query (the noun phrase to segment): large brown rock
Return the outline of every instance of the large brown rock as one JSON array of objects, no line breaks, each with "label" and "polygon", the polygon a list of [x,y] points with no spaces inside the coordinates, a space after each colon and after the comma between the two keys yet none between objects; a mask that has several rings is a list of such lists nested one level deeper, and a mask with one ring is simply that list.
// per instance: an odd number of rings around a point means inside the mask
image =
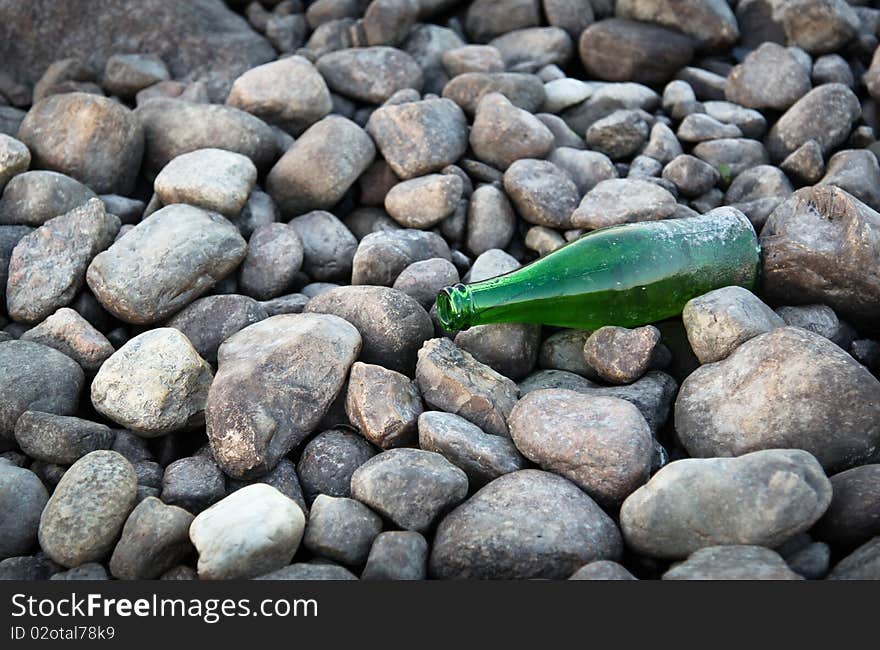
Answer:
[{"label": "large brown rock", "polygon": [[675,405],[675,422],[678,436],[690,455],[698,457],[737,456],[760,449],[793,448],[809,451],[829,470],[841,469],[865,462],[880,445],[880,382],[864,367],[826,338],[800,328],[781,327],[746,341],[725,360],[697,368],[683,383]]},{"label": "large brown rock", "polygon": [[209,391],[205,411],[208,434],[214,457],[226,473],[237,478],[249,478],[265,474],[314,430],[342,388],[350,367],[361,349],[361,336],[352,325],[334,315],[290,314],[274,316],[239,331],[224,342],[218,353],[218,370]]},{"label": "large brown rock", "polygon": [[1,0],[0,5],[0,72],[31,84],[35,83],[51,63],[59,59],[74,56],[96,69],[103,69],[108,58],[114,54],[139,52],[159,55],[168,66],[174,79],[186,81],[205,80],[215,99],[222,101],[233,79],[245,70],[274,58],[275,53],[267,41],[250,29],[246,21],[218,0],[193,0],[186,2],[171,0],[71,0],[61,3],[50,0],[36,0],[23,3],[16,0]]},{"label": "large brown rock", "polygon": [[761,234],[763,292],[773,302],[786,305],[822,303],[831,307],[854,324],[874,328],[880,328],[880,214],[846,192],[833,185],[799,189],[771,214]]}]

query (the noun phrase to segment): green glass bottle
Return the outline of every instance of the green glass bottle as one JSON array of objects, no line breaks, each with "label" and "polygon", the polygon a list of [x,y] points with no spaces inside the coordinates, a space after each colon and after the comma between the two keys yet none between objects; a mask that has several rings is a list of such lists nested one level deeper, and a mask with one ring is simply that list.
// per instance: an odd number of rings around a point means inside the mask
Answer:
[{"label": "green glass bottle", "polygon": [[442,326],[450,332],[481,324],[508,322],[534,323],[591,330],[607,325],[631,327],[650,323],[680,314],[687,301],[711,290],[731,285],[754,288],[758,276],[760,251],[756,234],[749,220],[739,210],[720,208],[698,217],[636,223],[610,227],[591,232],[526,266],[501,276],[466,285],[459,284],[443,289],[437,297],[437,315]]}]

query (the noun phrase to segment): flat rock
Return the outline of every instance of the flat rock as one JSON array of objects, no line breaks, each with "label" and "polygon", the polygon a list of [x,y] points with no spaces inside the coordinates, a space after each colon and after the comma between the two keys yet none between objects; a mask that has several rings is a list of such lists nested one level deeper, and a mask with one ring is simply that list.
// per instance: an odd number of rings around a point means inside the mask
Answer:
[{"label": "flat rock", "polygon": [[522,470],[502,476],[488,484],[441,521],[436,534],[429,562],[429,572],[434,577],[444,579],[565,579],[583,564],[599,559],[618,559],[622,550],[622,541],[616,525],[586,494],[564,478],[538,470]]},{"label": "flat rock", "polygon": [[[221,215],[183,204],[174,204],[153,213],[93,260],[85,278],[95,296],[107,310],[123,321],[140,324],[150,324],[165,319],[208,291],[220,280],[236,268],[246,254],[246,244],[236,228]],[[148,268],[152,270],[148,275],[141,271]]]},{"label": "flat rock", "polygon": [[351,496],[392,521],[395,525],[405,529],[424,533],[444,514],[465,499],[468,489],[468,479],[464,472],[439,454],[418,449],[402,448],[385,451],[375,456],[356,469],[351,479]]},{"label": "flat rock", "polygon": [[71,465],[85,455],[94,451],[110,448],[115,436],[114,432],[106,425],[74,417],[34,411],[27,411],[19,417],[15,427],[15,438],[23,452],[32,458],[49,463],[64,465]]},{"label": "flat rock", "polygon": [[419,438],[419,445],[422,449],[439,453],[465,472],[472,487],[479,488],[502,475],[525,468],[526,462],[512,442],[505,437],[487,434],[474,424],[456,415],[439,411],[428,411],[419,416],[418,424]]},{"label": "flat rock", "polygon": [[119,218],[106,213],[103,203],[97,199],[90,199],[88,203],[65,214],[51,219],[19,240],[10,256],[6,294],[9,313],[14,320],[31,323],[41,321],[59,308],[70,304],[84,283],[87,268],[97,254],[110,246],[120,226]]},{"label": "flat rock", "polygon": [[383,449],[409,445],[416,440],[418,419],[423,410],[421,397],[415,383],[406,376],[379,366],[355,361],[350,371],[345,407],[348,418],[370,442]]},{"label": "flat rock", "polygon": [[650,481],[627,498],[620,511],[621,527],[628,546],[639,553],[664,558],[683,558],[702,548],[723,545],[755,545],[773,547],[808,529],[821,517],[831,500],[831,485],[815,458],[805,451],[772,449],[755,452],[736,458],[685,459],[670,463],[654,475]]},{"label": "flat rock", "polygon": [[418,353],[418,363],[416,367],[416,379],[426,404],[437,409],[456,414],[480,427],[488,433],[507,436],[509,432],[506,420],[516,401],[518,390],[512,381],[477,361],[469,354],[461,350],[446,338],[428,340]]},{"label": "flat rock", "polygon": [[134,337],[106,360],[96,375],[91,387],[92,404],[101,414],[143,437],[156,437],[200,422],[213,376],[209,364],[201,358],[185,335],[175,328],[157,328]]},{"label": "flat rock", "polygon": [[116,451],[93,451],[81,458],[68,469],[56,487],[42,514],[39,529],[39,540],[42,550],[54,561],[66,567],[75,567],[87,562],[102,560],[109,554],[135,502],[137,490],[137,481],[133,466]]},{"label": "flat rock", "polygon": [[653,449],[651,431],[638,409],[628,402],[613,397],[595,396],[567,390],[537,390],[529,393],[518,402],[508,418],[511,436],[519,451],[544,469],[561,475],[575,483],[600,504],[612,507],[618,505],[631,493],[648,480]]},{"label": "flat rock", "polygon": [[277,464],[278,460],[303,441],[316,427],[340,391],[350,368],[361,348],[361,337],[352,325],[335,316],[312,314],[291,314],[272,317],[244,329],[227,339],[218,351],[218,370],[208,395],[205,410],[208,434],[215,458],[226,473],[236,478],[249,478],[264,474]]},{"label": "flat rock", "polygon": [[735,285],[712,291],[690,301],[685,305],[682,317],[691,347],[701,363],[711,363],[724,359],[741,344],[758,335],[784,325],[784,321],[755,295],[746,289]]},{"label": "flat rock", "polygon": [[219,579],[252,578],[283,567],[289,564],[300,544],[305,526],[305,517],[299,506],[276,489],[258,482],[234,492],[197,516],[190,525],[189,536],[199,554],[198,569],[199,578],[211,580]]},{"label": "flat rock", "polygon": [[392,370],[410,373],[415,366],[417,354],[423,343],[433,335],[433,325],[427,313],[417,301],[402,292],[387,287],[367,286],[347,286],[332,289],[313,298],[306,307],[306,313],[332,314],[346,320],[356,327],[364,339],[360,359],[366,363],[376,364]]}]

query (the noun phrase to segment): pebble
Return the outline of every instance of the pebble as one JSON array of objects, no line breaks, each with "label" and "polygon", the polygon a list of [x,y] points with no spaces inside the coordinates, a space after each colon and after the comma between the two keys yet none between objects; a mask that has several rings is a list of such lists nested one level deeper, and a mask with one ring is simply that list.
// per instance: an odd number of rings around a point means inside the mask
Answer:
[{"label": "pebble", "polygon": [[586,363],[595,370],[599,377],[612,384],[628,384],[635,381],[647,372],[660,339],[660,331],[651,325],[633,329],[611,326],[602,327],[587,338],[583,348],[583,353]]},{"label": "pebble", "polygon": [[102,424],[73,417],[33,411],[26,411],[16,421],[14,436],[22,451],[30,457],[44,462],[62,465],[71,465],[87,454],[97,450],[109,449],[114,439],[114,434],[110,428]]},{"label": "pebble", "polygon": [[364,341],[359,356],[364,363],[376,364],[392,370],[410,373],[415,366],[417,353],[423,342],[433,336],[433,325],[427,313],[417,301],[403,292],[388,287],[368,286],[346,286],[332,289],[313,298],[305,308],[306,313],[332,314],[346,320],[356,327]]},{"label": "pebble", "polygon": [[801,98],[784,113],[770,130],[766,140],[767,151],[774,160],[782,161],[810,139],[818,144],[825,155],[844,142],[861,111],[857,96],[844,84],[833,83],[823,85],[813,89]]},{"label": "pebble", "polygon": [[724,169],[731,180],[748,169],[769,162],[767,151],[761,142],[745,138],[731,138],[725,137],[701,142],[692,149],[692,154],[718,169]]},{"label": "pebble", "polygon": [[256,483],[234,492],[195,517],[189,529],[189,536],[198,553],[198,578],[208,580],[254,578],[288,565],[299,547],[305,527],[305,518],[299,506],[276,489],[263,483]]},{"label": "pebble", "polygon": [[777,308],[776,312],[786,324],[808,330],[824,337],[835,343],[845,350],[849,349],[853,341],[854,334],[851,327],[839,319],[833,310],[825,305],[804,305],[800,306],[785,306]]},{"label": "pebble", "polygon": [[739,39],[740,33],[735,16],[726,2],[694,0],[686,0],[682,3],[671,0],[619,0],[615,13],[619,17],[655,23],[684,31],[693,38],[699,48],[717,48],[730,46]]},{"label": "pebble", "polygon": [[321,494],[313,502],[303,541],[304,546],[316,555],[349,566],[361,566],[366,562],[375,538],[382,531],[383,523],[380,517],[360,502],[350,498],[329,496]]},{"label": "pebble", "polygon": [[434,258],[411,263],[399,274],[392,287],[416,299],[424,309],[429,310],[435,301],[437,294],[445,287],[453,285],[459,282],[459,272],[451,262],[442,258]]},{"label": "pebble", "polygon": [[87,562],[102,560],[110,553],[125,522],[135,503],[137,484],[134,468],[124,457],[113,451],[101,450],[86,454],[70,467],[61,479],[43,511],[39,527],[39,540],[41,548],[52,560],[65,567],[75,567]]},{"label": "pebble", "polygon": [[671,462],[654,475],[648,483],[630,495],[620,509],[620,524],[628,547],[639,553],[662,558],[683,558],[702,548],[723,545],[753,545],[775,547],[797,534],[810,528],[826,510],[831,499],[831,485],[814,457],[803,450],[770,449],[751,453],[735,458],[690,458]]},{"label": "pebble", "polygon": [[557,113],[567,108],[578,104],[589,98],[593,91],[592,87],[588,83],[572,78],[564,77],[544,84],[545,98],[542,108],[546,113]]},{"label": "pebble", "polygon": [[418,353],[418,362],[416,368],[416,379],[425,403],[436,409],[456,414],[478,426],[488,433],[505,436],[509,435],[506,420],[516,401],[518,390],[512,381],[483,364],[445,338],[427,340]]},{"label": "pebble", "polygon": [[682,146],[675,134],[668,125],[656,121],[650,132],[648,142],[642,152],[643,155],[653,158],[664,164],[670,162],[683,153]]},{"label": "pebble", "polygon": [[215,459],[226,474],[236,478],[251,478],[265,474],[273,468],[284,455],[297,446],[314,430],[342,388],[350,367],[361,349],[361,336],[353,326],[336,316],[319,314],[292,314],[274,316],[243,329],[226,340],[218,350],[218,369],[209,391],[205,409],[207,432]]},{"label": "pebble", "polygon": [[320,433],[309,441],[303,449],[296,471],[301,481],[305,497],[311,502],[320,494],[336,497],[349,497],[351,476],[357,468],[375,455],[378,451],[363,437],[346,429],[332,429]]},{"label": "pebble", "polygon": [[697,550],[684,561],[675,565],[662,576],[663,580],[797,580],[803,578],[792,571],[780,555],[771,549],[752,545],[729,545],[727,546],[713,546]]},{"label": "pebble", "polygon": [[[683,382],[675,407],[676,430],[682,443],[691,455],[698,457],[738,455],[759,449],[794,448],[808,450],[829,470],[842,469],[866,462],[880,441],[880,416],[880,382],[851,357],[825,338],[801,328],[779,327],[743,343],[726,360],[698,368]],[[846,403],[847,417],[839,418],[837,408]],[[827,430],[835,430],[834,440],[828,438]],[[749,404],[749,409],[742,409],[741,404]]]},{"label": "pebble", "polygon": [[206,148],[216,148],[240,154],[250,158],[259,170],[266,170],[277,157],[277,148],[275,136],[269,125],[253,115],[229,106],[191,102],[178,99],[156,98],[138,106],[134,113],[143,128],[145,138],[144,169],[157,173],[174,158],[182,154]]},{"label": "pebble", "polygon": [[247,254],[240,267],[238,279],[242,292],[259,300],[267,300],[284,294],[293,288],[304,260],[304,250],[303,243],[295,229],[283,223],[270,223],[255,229],[249,240]]},{"label": "pebble", "polygon": [[456,103],[448,99],[434,98],[401,104],[381,106],[371,114],[366,129],[394,174],[401,179],[406,180],[438,171],[455,162],[465,153],[468,143],[468,125],[464,114]]},{"label": "pebble", "polygon": [[586,150],[580,150],[568,147],[558,147],[548,156],[548,160],[567,173],[575,183],[580,195],[584,195],[602,181],[618,178],[618,172],[612,161],[603,153]]},{"label": "pebble", "polygon": [[640,111],[632,110],[617,110],[607,116],[597,120],[590,125],[586,132],[586,143],[591,148],[605,154],[614,161],[629,158],[639,150],[647,139],[649,134],[649,125]]},{"label": "pebble", "polygon": [[530,223],[554,228],[563,229],[571,227],[571,215],[577,206],[580,196],[578,189],[573,180],[559,167],[548,161],[525,158],[514,161],[506,170],[504,176],[504,189],[520,216]]},{"label": "pebble", "polygon": [[880,165],[875,155],[869,150],[844,150],[834,154],[828,162],[825,174],[816,185],[833,185],[851,194],[874,210],[880,209]]},{"label": "pebble", "polygon": [[483,161],[500,169],[506,169],[517,160],[524,158],[543,158],[553,149],[553,136],[549,129],[532,114],[516,106],[500,93],[488,93],[479,101],[470,135],[470,144],[475,154]]},{"label": "pebble", "polygon": [[232,295],[207,296],[194,301],[167,321],[166,325],[179,330],[185,335],[200,356],[213,365],[217,363],[217,349],[227,338],[248,326],[265,319],[270,315],[265,307],[253,299],[243,295]]},{"label": "pebble", "polygon": [[373,46],[338,50],[325,54],[316,61],[317,71],[322,75],[330,90],[349,98],[371,104],[380,104],[393,95],[396,91],[407,88],[421,90],[424,81],[421,69],[414,59],[407,53],[396,48],[384,46]]},{"label": "pebble", "polygon": [[152,85],[170,79],[170,73],[164,62],[159,56],[148,54],[115,54],[107,59],[101,81],[104,88],[112,94],[129,99],[135,96],[139,91]]},{"label": "pebble", "polygon": [[579,48],[580,58],[588,74],[607,81],[633,81],[646,84],[661,84],[668,80],[681,68],[689,64],[692,58],[694,49],[692,39],[678,31],[646,22],[612,18],[594,23],[580,33]]},{"label": "pebble", "polygon": [[373,542],[363,571],[361,575],[361,580],[389,580],[393,581],[410,580],[425,580],[427,571],[428,543],[420,533],[413,531],[386,531],[378,535]]},{"label": "pebble", "polygon": [[858,15],[847,3],[841,0],[793,0],[780,7],[777,19],[782,25],[789,43],[797,46],[811,54],[821,54],[835,50],[844,45],[856,35],[860,23]]},{"label": "pebble", "polygon": [[27,147],[23,143],[16,139],[5,134],[0,133],[0,192],[4,189],[9,180],[17,175],[27,171],[31,161],[31,154]]},{"label": "pebble", "polygon": [[12,340],[0,343],[0,400],[4,404],[0,414],[0,440],[13,440],[15,423],[25,411],[38,411],[60,415],[71,415],[76,411],[85,378],[82,368],[69,357],[47,346],[33,342]]},{"label": "pebble", "polygon": [[63,581],[78,580],[88,580],[92,581],[99,580],[110,580],[106,570],[101,564],[90,562],[77,567],[56,573],[49,577],[49,580],[59,580]]},{"label": "pebble", "polygon": [[766,42],[746,56],[742,63],[734,67],[728,75],[725,87],[725,96],[728,101],[750,108],[784,111],[811,90],[811,83],[809,74],[790,51],[777,43]]},{"label": "pebble", "polygon": [[805,184],[813,184],[822,177],[825,168],[822,149],[819,143],[814,140],[808,140],[787,156],[780,164],[780,168],[792,178]]},{"label": "pebble", "polygon": [[491,249],[478,256],[472,265],[465,278],[465,281],[476,282],[495,277],[520,268],[520,263],[513,257],[504,251],[499,249]]},{"label": "pebble", "polygon": [[330,281],[348,278],[351,274],[353,261],[359,243],[351,232],[334,214],[321,210],[315,210],[292,219],[288,225],[295,230],[302,242],[303,250],[303,259],[302,268],[310,278],[319,281]]},{"label": "pebble", "polygon": [[200,149],[174,157],[155,178],[154,191],[163,205],[185,203],[234,218],[241,212],[256,181],[258,171],[250,159],[240,154],[220,149]]},{"label": "pebble", "polygon": [[677,204],[675,198],[665,189],[650,181],[638,179],[619,179],[615,178],[601,181],[585,194],[579,205],[571,215],[571,227],[591,230],[624,223],[663,219],[669,217],[674,213]]},{"label": "pebble", "polygon": [[13,319],[28,323],[39,322],[60,308],[71,303],[84,282],[87,268],[94,257],[111,244],[120,226],[119,218],[106,214],[102,201],[91,198],[88,203],[65,214],[51,219],[19,240],[10,256],[6,294],[9,313]]},{"label": "pebble", "polygon": [[568,371],[593,380],[598,379],[598,372],[587,363],[583,353],[584,345],[592,332],[582,330],[566,329],[551,334],[542,342],[539,354],[538,365],[542,368]]},{"label": "pebble", "polygon": [[833,490],[831,505],[812,531],[819,539],[847,548],[851,548],[863,543],[880,534],[880,468],[880,464],[867,464],[832,475],[829,479]]},{"label": "pebble", "polygon": [[531,113],[538,111],[545,101],[545,94],[542,80],[536,75],[519,72],[495,72],[491,73],[475,72],[467,72],[452,79],[442,90],[443,97],[454,101],[469,116],[473,116],[477,110],[479,103],[485,95],[496,93],[502,95],[514,106]]},{"label": "pebble", "polygon": [[439,579],[565,579],[581,566],[595,560],[620,558],[622,543],[616,524],[587,495],[566,479],[543,471],[527,469],[503,475],[490,483],[443,519],[437,529],[429,561],[429,574]]},{"label": "pebble", "polygon": [[284,215],[292,217],[314,210],[323,210],[333,207],[343,196],[373,161],[376,149],[369,135],[358,125],[342,116],[330,115],[313,124],[303,133],[272,168],[266,179],[266,190]]},{"label": "pebble", "polygon": [[201,358],[185,335],[175,328],[156,328],[134,337],[104,362],[91,384],[91,400],[95,409],[111,420],[144,437],[156,437],[197,424],[202,420],[205,403],[213,377],[209,364]]},{"label": "pebble", "polygon": [[252,114],[269,124],[277,126],[294,135],[298,135],[332,111],[330,92],[324,79],[309,60],[301,56],[295,55],[249,69],[236,79],[226,100],[226,104]]},{"label": "pebble", "polygon": [[573,580],[638,580],[624,566],[616,562],[608,560],[599,560],[586,564],[573,573],[568,579]]},{"label": "pebble", "polygon": [[444,514],[466,498],[468,490],[468,480],[465,473],[438,453],[417,449],[401,448],[385,451],[373,457],[356,469],[351,478],[351,497],[365,504],[401,528],[424,533]]},{"label": "pebble", "polygon": [[825,303],[857,326],[880,323],[880,279],[870,271],[875,260],[866,242],[880,239],[880,214],[846,192],[834,186],[821,186],[797,190],[771,214],[761,234],[763,290],[770,301],[785,304]]},{"label": "pebble", "polygon": [[875,580],[880,579],[880,538],[874,537],[835,565],[827,579],[832,580]]},{"label": "pebble", "polygon": [[441,236],[435,233],[411,229],[378,231],[365,235],[357,246],[353,257],[351,279],[352,285],[392,286],[402,271],[415,262],[438,258],[449,260],[451,256],[449,246]]},{"label": "pebble", "polygon": [[27,553],[35,546],[41,514],[49,498],[49,494],[40,479],[30,470],[0,461],[0,559],[4,560]]},{"label": "pebble", "polygon": [[698,197],[710,191],[720,181],[720,174],[716,169],[707,163],[693,156],[687,154],[683,154],[676,157],[662,168],[662,177],[672,182],[680,194],[689,197]]},{"label": "pebble", "polygon": [[119,102],[92,94],[74,92],[50,96],[35,103],[23,120],[17,137],[29,148],[34,166],[67,174],[87,185],[96,192],[126,194],[133,190],[144,151],[144,129],[134,113]]},{"label": "pebble", "polygon": [[25,225],[37,227],[49,220],[83,205],[96,196],[92,190],[75,179],[57,172],[36,170],[38,171],[25,171],[14,176],[7,182],[0,200],[0,224],[9,225]]},{"label": "pebble", "polygon": [[476,361],[485,365],[506,377],[516,380],[526,376],[535,366],[539,350],[541,326],[525,323],[494,323],[485,325],[475,326],[457,333],[454,338],[455,345],[471,355]]},{"label": "pebble", "polygon": [[130,514],[123,527],[121,536],[115,547],[109,564],[110,572],[115,578],[123,580],[155,580],[185,560],[194,551],[188,535],[194,515],[174,505],[167,505],[155,497],[148,497],[139,503]]},{"label": "pebble", "polygon": [[177,506],[195,514],[201,512],[225,496],[226,488],[224,476],[214,461],[206,456],[191,456],[176,460],[168,465],[165,469],[161,484],[161,498],[164,503]]},{"label": "pebble", "polygon": [[100,368],[104,361],[113,354],[114,348],[104,335],[72,308],[63,307],[23,334],[21,340],[39,343],[58,350],[79,363],[86,371],[94,371]]},{"label": "pebble", "polygon": [[743,343],[755,337],[785,324],[782,318],[747,289],[737,286],[729,286],[709,292],[686,303],[682,316],[691,347],[701,363],[712,363],[726,358]]},{"label": "pebble", "polygon": [[393,186],[387,193],[384,203],[386,211],[398,223],[405,228],[428,229],[438,224],[454,211],[462,197],[463,183],[459,176],[448,174],[430,174],[401,182]]},{"label": "pebble", "polygon": [[424,450],[438,453],[465,472],[472,487],[479,488],[502,475],[525,468],[526,462],[512,442],[503,436],[490,435],[463,418],[453,414],[439,411],[427,411],[419,416],[418,422],[419,446]]},{"label": "pebble", "polygon": [[346,413],[349,419],[371,443],[383,449],[410,445],[417,439],[417,421],[423,409],[421,398],[417,387],[408,377],[392,370],[358,361],[351,368],[345,404]]}]

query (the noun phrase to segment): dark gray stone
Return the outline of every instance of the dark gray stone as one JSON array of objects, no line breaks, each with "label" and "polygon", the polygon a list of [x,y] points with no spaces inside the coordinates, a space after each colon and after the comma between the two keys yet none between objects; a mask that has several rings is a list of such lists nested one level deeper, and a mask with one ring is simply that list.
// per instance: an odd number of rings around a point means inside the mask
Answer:
[{"label": "dark gray stone", "polygon": [[110,428],[102,424],[73,417],[33,411],[27,411],[18,418],[15,427],[15,438],[23,452],[32,458],[55,464],[70,465],[87,454],[100,449],[108,449],[113,442],[114,434]]},{"label": "dark gray stone", "polygon": [[351,476],[357,468],[375,455],[377,451],[366,439],[352,432],[340,428],[321,432],[305,445],[298,464],[297,469],[306,498],[311,502],[317,495],[322,494],[335,497],[350,497],[350,488]]}]

